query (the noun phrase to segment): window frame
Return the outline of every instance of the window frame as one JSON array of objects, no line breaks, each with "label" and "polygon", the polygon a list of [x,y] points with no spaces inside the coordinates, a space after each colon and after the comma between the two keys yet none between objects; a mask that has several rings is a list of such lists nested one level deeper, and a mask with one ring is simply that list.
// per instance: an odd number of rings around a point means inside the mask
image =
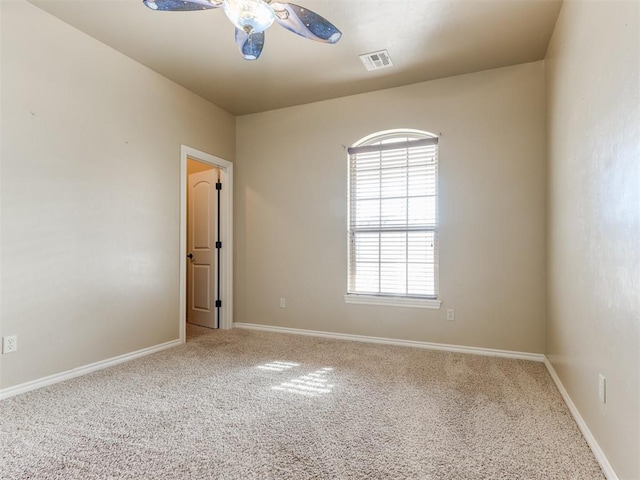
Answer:
[{"label": "window frame", "polygon": [[[438,206],[439,202],[438,175],[439,152],[438,143],[439,135],[424,131],[409,129],[397,129],[373,133],[365,137],[354,144],[351,148],[356,149],[360,147],[374,146],[398,138],[402,138],[406,141],[415,141],[423,139],[435,139],[436,148],[435,159],[435,215],[433,227],[427,227],[425,231],[433,231],[434,253],[434,271],[433,275],[434,289],[434,296],[385,293],[363,293],[352,290],[352,270],[355,266],[354,262],[355,248],[352,244],[354,236],[354,230],[352,219],[354,208],[352,178],[353,180],[353,155],[350,151],[347,155],[347,172],[348,176],[347,189],[347,206],[348,210],[347,221],[347,254],[348,258],[347,269],[347,292],[344,296],[345,303],[387,306],[397,306],[419,308],[440,309],[442,301],[439,297],[439,224]],[[412,230],[406,225],[399,230],[407,232]],[[383,232],[382,226],[378,231]]]}]

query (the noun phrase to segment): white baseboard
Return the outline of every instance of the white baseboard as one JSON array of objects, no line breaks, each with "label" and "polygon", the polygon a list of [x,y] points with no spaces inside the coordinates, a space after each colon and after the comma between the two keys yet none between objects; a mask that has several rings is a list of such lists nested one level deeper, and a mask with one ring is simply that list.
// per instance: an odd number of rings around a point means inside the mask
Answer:
[{"label": "white baseboard", "polygon": [[152,354],[181,344],[182,342],[178,339],[161,344],[136,351],[80,367],[74,368],[69,370],[0,390],[0,400],[57,383],[122,363],[144,356]]},{"label": "white baseboard", "polygon": [[571,413],[600,466],[607,480],[619,480],[619,478],[584,420],[561,381],[549,359],[545,355],[544,363],[548,371]]},{"label": "white baseboard", "polygon": [[407,340],[349,334],[345,334],[312,330],[272,326],[248,323],[242,323],[234,322],[233,327],[238,328],[280,333],[292,334],[346,340],[411,347],[477,355],[492,356],[516,359],[544,362],[545,356],[542,354],[483,348],[426,342]]}]

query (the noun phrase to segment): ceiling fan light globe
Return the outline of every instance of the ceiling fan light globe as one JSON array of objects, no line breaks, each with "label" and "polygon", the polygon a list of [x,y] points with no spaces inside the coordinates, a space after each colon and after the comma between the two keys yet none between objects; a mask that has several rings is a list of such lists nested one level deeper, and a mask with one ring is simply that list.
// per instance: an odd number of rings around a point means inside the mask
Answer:
[{"label": "ceiling fan light globe", "polygon": [[244,31],[248,34],[262,32],[271,26],[275,19],[275,15],[272,8],[262,0],[224,0],[222,6],[224,12],[230,21],[239,29]]}]

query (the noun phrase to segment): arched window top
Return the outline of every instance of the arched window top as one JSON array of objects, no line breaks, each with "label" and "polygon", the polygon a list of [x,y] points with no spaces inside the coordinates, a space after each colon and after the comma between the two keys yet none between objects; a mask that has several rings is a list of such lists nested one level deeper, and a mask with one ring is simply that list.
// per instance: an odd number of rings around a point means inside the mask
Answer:
[{"label": "arched window top", "polygon": [[351,148],[355,148],[365,146],[371,146],[399,142],[408,142],[423,139],[436,139],[437,142],[438,135],[433,133],[414,129],[394,129],[390,130],[382,131],[368,135],[354,143]]},{"label": "arched window top", "polygon": [[408,148],[425,146],[430,145],[437,145],[438,141],[438,136],[432,133],[418,130],[408,129],[395,129],[375,133],[367,136],[355,143],[352,147],[348,148],[348,154],[353,155],[359,153],[382,151],[401,148]]}]

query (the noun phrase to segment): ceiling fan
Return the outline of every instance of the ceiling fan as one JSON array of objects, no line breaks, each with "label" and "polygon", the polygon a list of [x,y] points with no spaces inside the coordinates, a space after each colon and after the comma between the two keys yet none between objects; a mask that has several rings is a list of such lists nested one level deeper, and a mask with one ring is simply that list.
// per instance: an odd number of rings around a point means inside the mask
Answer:
[{"label": "ceiling fan", "polygon": [[270,0],[143,0],[144,4],[151,9],[158,11],[188,11],[212,9],[221,7],[228,18],[235,25],[235,40],[245,60],[256,60],[260,55],[264,46],[264,31],[271,26],[274,21],[286,29],[303,37],[324,43],[335,44],[341,38],[342,34],[336,27],[323,17],[298,5]]}]

